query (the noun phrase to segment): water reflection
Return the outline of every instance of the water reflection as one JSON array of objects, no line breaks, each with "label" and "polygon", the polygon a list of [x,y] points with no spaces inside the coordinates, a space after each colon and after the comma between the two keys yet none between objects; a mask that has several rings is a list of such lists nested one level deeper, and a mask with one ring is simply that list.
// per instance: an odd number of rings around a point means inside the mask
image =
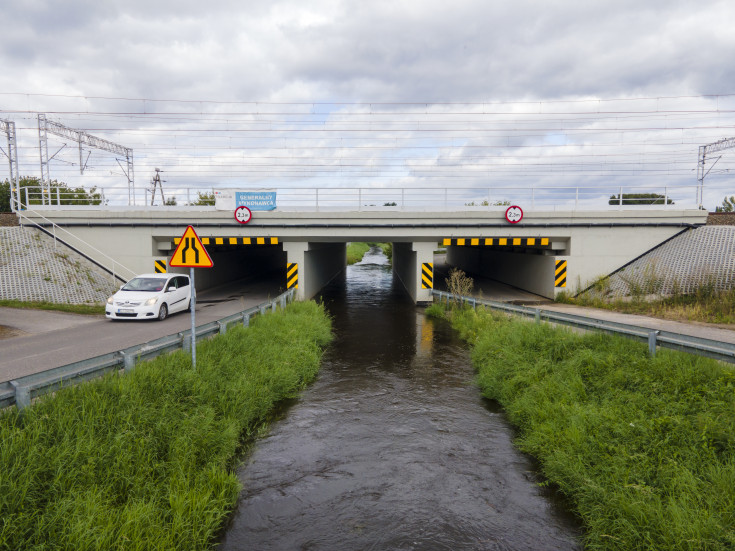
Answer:
[{"label": "water reflection", "polygon": [[222,549],[574,549],[575,524],[536,486],[531,462],[512,448],[509,429],[501,413],[487,408],[472,382],[473,374],[466,349],[446,324],[429,322],[404,294],[381,253],[374,249],[359,265],[351,266],[321,296],[334,318],[336,340],[325,355],[320,378],[259,445],[240,474],[245,488],[231,527],[222,541]]}]

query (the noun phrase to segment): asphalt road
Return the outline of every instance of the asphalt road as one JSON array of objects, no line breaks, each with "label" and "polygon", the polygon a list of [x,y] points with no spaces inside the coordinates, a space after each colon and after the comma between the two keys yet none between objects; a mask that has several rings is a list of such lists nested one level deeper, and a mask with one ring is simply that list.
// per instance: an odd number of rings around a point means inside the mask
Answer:
[{"label": "asphalt road", "polygon": [[[0,307],[0,327],[4,328],[0,336],[0,382],[123,349],[134,345],[189,329],[191,325],[190,314],[185,312],[175,314],[161,322],[152,320],[138,321],[111,321],[100,315],[90,316],[47,311],[8,308]],[[261,303],[278,295],[280,291],[270,281],[251,284],[241,284],[202,293],[197,296],[196,324],[200,325],[223,318]]]}]

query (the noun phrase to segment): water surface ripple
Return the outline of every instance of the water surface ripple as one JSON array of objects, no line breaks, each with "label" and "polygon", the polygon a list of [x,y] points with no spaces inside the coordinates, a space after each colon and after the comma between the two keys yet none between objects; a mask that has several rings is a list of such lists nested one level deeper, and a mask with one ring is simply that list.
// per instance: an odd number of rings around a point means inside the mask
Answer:
[{"label": "water surface ripple", "polygon": [[511,447],[512,431],[502,413],[482,398],[474,383],[468,351],[446,324],[424,320],[423,310],[412,305],[381,254],[375,249],[324,290],[323,299],[334,319],[336,339],[325,355],[320,376],[255,449],[240,472],[244,488],[238,508],[221,543],[221,549],[290,550],[400,550],[407,549],[558,550],[581,549],[575,541],[579,527],[547,491],[538,486],[532,462]]}]

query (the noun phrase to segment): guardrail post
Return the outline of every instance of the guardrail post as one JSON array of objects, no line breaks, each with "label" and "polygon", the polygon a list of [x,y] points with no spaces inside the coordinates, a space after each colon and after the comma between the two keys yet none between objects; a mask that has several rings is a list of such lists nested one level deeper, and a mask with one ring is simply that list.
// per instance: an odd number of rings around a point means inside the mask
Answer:
[{"label": "guardrail post", "polygon": [[135,366],[135,356],[136,355],[120,351],[123,358],[124,372],[129,372],[133,370]]},{"label": "guardrail post", "polygon": [[657,337],[661,332],[657,330],[650,330],[648,336],[649,355],[653,358],[656,354]]},{"label": "guardrail post", "polygon": [[273,300],[271,304],[271,310],[272,312],[276,312],[277,308],[277,301]]},{"label": "guardrail post", "polygon": [[177,334],[181,336],[182,342],[182,350],[186,352],[190,352],[191,348],[191,340],[192,339],[187,336],[186,332],[181,332]]},{"label": "guardrail post", "polygon": [[227,330],[227,323],[225,322],[217,321],[218,326],[219,330],[219,334],[225,334]]},{"label": "guardrail post", "polygon": [[281,309],[285,309],[287,301],[287,296],[285,295],[283,295],[280,300],[280,303]]},{"label": "guardrail post", "polygon": [[243,314],[242,319],[242,323],[244,327],[248,327],[250,323],[250,314]]},{"label": "guardrail post", "polygon": [[267,314],[266,313],[267,307],[268,306],[265,305],[261,306],[260,314],[263,315]]},{"label": "guardrail post", "polygon": [[535,308],[537,309],[534,309],[534,319],[536,324],[540,324],[541,318],[541,312],[539,308]]},{"label": "guardrail post", "polygon": [[15,393],[15,404],[19,411],[31,405],[31,400],[30,387],[21,385],[16,381],[10,381],[11,386],[13,386]]}]

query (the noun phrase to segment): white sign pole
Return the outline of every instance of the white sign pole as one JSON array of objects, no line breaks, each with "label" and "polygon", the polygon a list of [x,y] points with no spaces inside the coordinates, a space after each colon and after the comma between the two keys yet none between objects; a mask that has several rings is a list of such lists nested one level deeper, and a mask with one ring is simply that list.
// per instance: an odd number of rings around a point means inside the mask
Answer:
[{"label": "white sign pole", "polygon": [[195,318],[196,292],[194,274],[194,267],[190,267],[191,303],[191,342],[192,364],[193,369],[196,370],[196,336],[195,331],[196,327]]}]

